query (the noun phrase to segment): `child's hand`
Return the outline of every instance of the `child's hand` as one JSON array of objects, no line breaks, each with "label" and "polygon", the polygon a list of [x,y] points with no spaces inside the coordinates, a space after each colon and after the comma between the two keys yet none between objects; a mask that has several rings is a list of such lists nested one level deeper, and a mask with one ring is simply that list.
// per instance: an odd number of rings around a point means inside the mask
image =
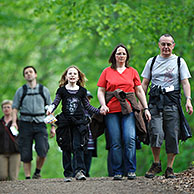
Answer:
[{"label": "child's hand", "polygon": [[100,114],[105,115],[104,112],[105,111],[100,110]]},{"label": "child's hand", "polygon": [[53,104],[49,105],[48,105],[45,107],[46,111],[47,109],[46,114],[49,115],[53,112],[54,106]]}]

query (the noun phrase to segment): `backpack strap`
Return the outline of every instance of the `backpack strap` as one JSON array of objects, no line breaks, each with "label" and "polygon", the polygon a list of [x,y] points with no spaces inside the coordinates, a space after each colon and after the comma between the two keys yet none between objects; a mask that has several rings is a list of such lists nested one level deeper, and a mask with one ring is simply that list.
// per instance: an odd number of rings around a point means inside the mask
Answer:
[{"label": "backpack strap", "polygon": [[46,99],[43,92],[43,85],[41,84],[39,84],[39,93],[42,97],[44,100],[44,104],[46,107]]},{"label": "backpack strap", "polygon": [[150,70],[150,82],[152,78],[152,69],[157,57],[158,56],[154,56],[151,63]]},{"label": "backpack strap", "polygon": [[20,106],[19,107],[23,106],[22,105],[23,100],[27,93],[27,85],[25,84],[22,86],[23,92],[20,102]]},{"label": "backpack strap", "polygon": [[[18,107],[21,107],[23,102],[24,97],[27,95],[27,85],[25,84],[22,86],[23,92],[20,102],[20,106]],[[44,101],[44,105],[46,105],[46,97],[44,96],[43,89],[43,85],[41,84],[39,84],[39,91],[38,95],[39,93],[42,97]],[[31,95],[30,93],[29,95]]]},{"label": "backpack strap", "polygon": [[[181,58],[179,55],[177,59],[178,69],[179,82],[179,86],[181,83],[180,72]],[[157,56],[156,56],[154,57],[153,57],[150,68],[150,80],[151,82],[152,74],[152,69],[155,62]]]}]

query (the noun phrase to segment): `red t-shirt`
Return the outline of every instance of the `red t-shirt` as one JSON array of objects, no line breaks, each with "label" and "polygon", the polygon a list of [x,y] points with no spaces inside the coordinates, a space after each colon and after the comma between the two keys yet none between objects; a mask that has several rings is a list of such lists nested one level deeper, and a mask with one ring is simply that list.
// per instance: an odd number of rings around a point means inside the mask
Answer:
[{"label": "red t-shirt", "polygon": [[[98,81],[97,86],[105,88],[105,91],[115,91],[116,89],[120,89],[125,92],[135,92],[135,86],[137,86],[141,85],[141,81],[138,73],[134,68],[130,67],[125,69],[121,74],[116,70],[115,70],[110,67],[108,67],[104,69]],[[121,106],[119,102],[116,97],[114,97],[108,102],[107,106],[109,107],[109,113],[120,112],[121,112]]]}]

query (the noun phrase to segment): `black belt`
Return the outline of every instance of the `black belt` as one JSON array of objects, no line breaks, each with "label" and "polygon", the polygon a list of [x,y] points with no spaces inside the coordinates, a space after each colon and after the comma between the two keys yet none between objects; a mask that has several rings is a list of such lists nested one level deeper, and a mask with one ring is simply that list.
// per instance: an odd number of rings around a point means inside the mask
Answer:
[{"label": "black belt", "polygon": [[34,113],[35,114],[31,113],[24,113],[20,112],[21,115],[26,116],[44,116],[46,114],[44,113],[36,113],[38,114]]}]

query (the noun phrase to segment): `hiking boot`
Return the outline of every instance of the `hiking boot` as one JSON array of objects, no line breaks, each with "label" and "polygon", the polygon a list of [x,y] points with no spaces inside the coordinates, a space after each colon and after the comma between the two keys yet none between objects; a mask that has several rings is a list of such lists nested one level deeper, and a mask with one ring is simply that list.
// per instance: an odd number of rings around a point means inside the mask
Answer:
[{"label": "hiking boot", "polygon": [[165,178],[176,178],[176,176],[175,176],[172,168],[168,167],[167,168],[165,172]]},{"label": "hiking boot", "polygon": [[157,163],[153,163],[151,167],[147,173],[146,171],[145,177],[148,178],[153,178],[156,174],[161,172],[162,170],[161,166],[161,162]]},{"label": "hiking boot", "polygon": [[113,180],[122,180],[123,178],[124,177],[120,174],[116,174],[118,175],[114,175]]},{"label": "hiking boot", "polygon": [[136,178],[136,176],[135,172],[129,172],[127,176],[129,180],[132,180]]},{"label": "hiking boot", "polygon": [[76,180],[86,180],[86,176],[84,175],[82,171],[78,171],[75,176]]},{"label": "hiking boot", "polygon": [[64,180],[64,182],[71,182],[72,180],[72,178],[70,177],[65,177]]},{"label": "hiking boot", "polygon": [[32,179],[40,179],[41,177],[42,176],[38,173],[39,174],[34,173],[34,176],[33,174]]}]

